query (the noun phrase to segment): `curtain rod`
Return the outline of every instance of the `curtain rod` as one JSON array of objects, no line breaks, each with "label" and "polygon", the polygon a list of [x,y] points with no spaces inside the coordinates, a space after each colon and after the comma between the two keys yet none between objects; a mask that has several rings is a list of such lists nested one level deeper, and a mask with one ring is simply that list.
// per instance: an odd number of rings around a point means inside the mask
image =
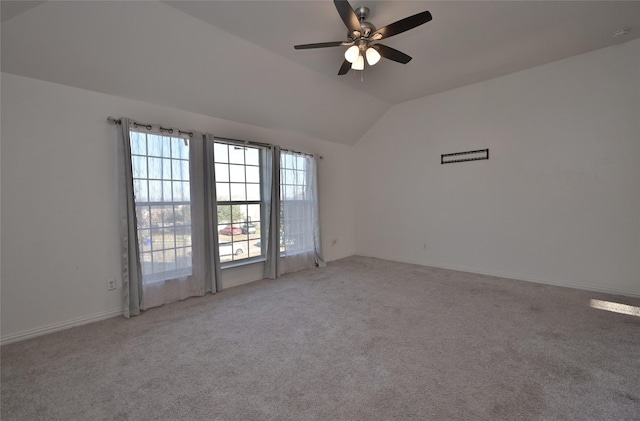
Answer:
[{"label": "curtain rod", "polygon": [[[314,154],[312,154],[304,152],[282,148],[281,147],[281,151],[291,152],[291,153],[314,157]],[[324,159],[324,157],[322,155],[318,155],[319,159]]]},{"label": "curtain rod", "polygon": [[[140,123],[136,121],[132,120],[132,122],[136,128],[139,126],[147,129],[148,130],[152,130],[152,124]],[[108,122],[114,124],[119,125],[123,124],[122,123],[121,119],[117,119],[110,116],[107,119]],[[175,130],[171,128],[165,128],[159,125],[158,125],[160,132],[167,132],[171,135]],[[189,137],[192,137],[194,133],[193,131],[184,131],[177,129],[178,134],[189,135]]]},{"label": "curtain rod", "polygon": [[[273,147],[272,144],[249,141],[218,137],[213,137],[218,140],[227,141],[233,143],[239,143],[247,145],[252,145],[268,147]],[[313,156],[313,154],[298,151],[287,149],[282,148],[280,150],[308,156]],[[121,125],[122,121],[113,117],[107,117],[107,121],[112,124]],[[152,130],[152,125],[140,123],[132,120],[134,125],[144,127],[148,130]],[[178,130],[178,133],[183,134],[188,134],[190,137],[193,136],[193,131],[184,131]],[[160,131],[166,131],[173,134],[173,129],[169,128],[169,129],[159,126]],[[324,159],[323,155],[318,155],[319,159]]]}]

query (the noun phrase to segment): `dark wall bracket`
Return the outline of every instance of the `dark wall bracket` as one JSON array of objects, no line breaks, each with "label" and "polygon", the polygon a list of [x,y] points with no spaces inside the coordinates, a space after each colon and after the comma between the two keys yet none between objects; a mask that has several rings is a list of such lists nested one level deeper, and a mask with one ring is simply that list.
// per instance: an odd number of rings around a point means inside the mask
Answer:
[{"label": "dark wall bracket", "polygon": [[480,160],[489,160],[489,149],[481,149],[483,150],[478,150],[462,152],[446,154],[441,155],[441,164],[446,164],[451,163],[471,161]]}]

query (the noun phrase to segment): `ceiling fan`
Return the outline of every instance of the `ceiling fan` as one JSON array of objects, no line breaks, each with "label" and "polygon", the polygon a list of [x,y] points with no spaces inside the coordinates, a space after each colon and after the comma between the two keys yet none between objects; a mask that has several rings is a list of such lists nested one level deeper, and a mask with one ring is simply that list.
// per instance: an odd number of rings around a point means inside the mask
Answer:
[{"label": "ceiling fan", "polygon": [[337,75],[345,75],[350,69],[357,70],[364,70],[365,56],[367,63],[371,66],[376,64],[382,57],[404,64],[408,63],[413,58],[406,54],[385,45],[376,42],[409,30],[428,22],[433,18],[429,11],[422,12],[397,21],[380,29],[376,29],[374,25],[365,20],[368,16],[370,11],[366,6],[353,9],[347,0],[334,0],[335,7],[349,31],[347,35],[348,41],[342,41],[295,45],[294,49],[310,49],[343,46],[350,46],[345,53],[345,59]]}]

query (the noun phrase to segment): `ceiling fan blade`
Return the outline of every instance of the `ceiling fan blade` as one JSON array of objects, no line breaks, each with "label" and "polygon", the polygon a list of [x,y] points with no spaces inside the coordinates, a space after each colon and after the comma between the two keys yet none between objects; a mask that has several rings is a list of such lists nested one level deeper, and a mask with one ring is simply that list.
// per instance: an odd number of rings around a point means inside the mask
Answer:
[{"label": "ceiling fan blade", "polygon": [[411,16],[395,22],[376,31],[371,37],[372,40],[379,40],[390,37],[409,30],[428,22],[433,19],[430,11],[426,11]]},{"label": "ceiling fan blade", "polygon": [[343,75],[347,73],[351,69],[351,65],[352,65],[349,61],[345,60],[344,61],[342,65],[339,70],[338,75]]},{"label": "ceiling fan blade", "polygon": [[348,29],[350,33],[355,31],[360,32],[361,30],[361,26],[359,21],[353,9],[347,0],[334,0],[334,4],[340,16]]},{"label": "ceiling fan blade", "polygon": [[296,45],[295,44],[294,49],[309,49],[322,48],[339,46],[344,45],[351,45],[352,43],[340,41],[335,41],[337,42],[330,42],[316,43],[308,44]]},{"label": "ceiling fan blade", "polygon": [[372,47],[378,51],[382,57],[386,58],[390,60],[405,64],[412,60],[412,57],[397,50],[388,46],[380,44],[372,45]]}]

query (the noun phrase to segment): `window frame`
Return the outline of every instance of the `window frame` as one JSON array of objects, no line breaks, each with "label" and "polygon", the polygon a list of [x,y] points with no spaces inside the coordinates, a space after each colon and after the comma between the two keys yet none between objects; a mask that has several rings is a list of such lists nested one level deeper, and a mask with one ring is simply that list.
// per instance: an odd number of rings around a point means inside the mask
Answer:
[{"label": "window frame", "polygon": [[[191,240],[185,245],[178,246],[178,237],[177,228],[188,228],[188,234],[191,239],[193,233],[192,214],[192,166],[190,152],[189,138],[181,135],[166,134],[161,131],[140,130],[133,128],[129,128],[132,172],[136,218],[136,232],[139,244],[139,256],[141,267],[143,271],[143,282],[148,284],[193,275],[193,244]],[[160,216],[161,226],[153,226],[154,210],[161,214],[168,206],[172,207],[171,215],[175,222],[177,208],[185,206],[189,207],[188,223],[165,225],[164,215]],[[171,183],[171,198],[174,198],[173,182],[188,183],[188,200],[165,200],[165,182]],[[173,251],[174,261],[174,268],[155,272],[155,254],[161,252],[164,256],[167,251]],[[160,139],[167,138],[169,147],[168,156],[161,152],[157,155],[152,152],[150,146],[150,135]],[[159,182],[162,190],[162,200],[151,200],[150,182]],[[159,160],[162,167],[160,178],[152,177],[150,159]],[[188,148],[186,153],[179,156],[174,156],[173,145],[177,141],[184,142]],[[187,163],[186,179],[183,167],[181,171],[182,178],[174,178],[175,162]],[[140,152],[134,145],[134,139],[144,135],[144,154]],[[161,248],[155,250],[154,230],[161,230]],[[187,258],[188,266],[179,267],[178,258],[179,249]],[[136,181],[141,181],[145,184],[146,200],[142,200],[145,195],[137,192]],[[151,273],[144,273],[146,255],[150,257]],[[148,226],[141,225],[139,214],[147,213]],[[167,247],[166,237],[173,237],[173,247]],[[138,167],[137,159],[144,161],[144,170]],[[165,229],[171,229],[173,234],[165,235]],[[170,174],[168,178],[163,175],[168,167]],[[165,168],[163,160],[167,160],[171,163]],[[145,249],[148,238],[150,240],[149,249]],[[185,193],[183,184],[182,189],[183,199]]]},{"label": "window frame", "polygon": [[[216,216],[220,206],[229,206],[232,220],[227,223],[217,220],[216,230],[218,234],[218,257],[220,261],[221,269],[225,269],[258,263],[265,262],[267,257],[264,245],[267,239],[265,235],[265,218],[267,214],[267,201],[265,197],[265,160],[267,145],[221,138],[214,138],[213,171],[216,175]],[[247,240],[233,241],[234,234],[232,232],[230,241],[220,241],[220,232],[222,225],[234,227],[241,224],[250,224],[256,221],[249,221],[250,215],[245,215],[246,219],[242,222],[233,222],[233,209],[235,205],[246,206],[256,205],[260,207],[259,218],[260,238],[251,238],[249,233],[235,235],[246,237]],[[225,145],[229,148],[241,148],[245,150],[244,163],[232,163],[228,154],[227,161],[219,161],[215,152],[215,144]],[[219,184],[228,184],[231,190],[231,184],[245,184],[245,200],[232,200],[230,189],[229,194],[229,200],[219,200],[218,188]],[[247,200],[247,184],[257,184],[246,181],[247,167],[257,167],[259,175],[259,200]],[[236,259],[234,251],[234,243],[245,243],[251,249],[251,241],[260,241],[260,255],[251,256],[250,250],[246,250],[249,256]],[[245,182],[231,182],[231,165],[242,165],[244,168]],[[228,165],[228,181],[220,181],[217,176],[216,164]],[[246,163],[246,149],[254,149],[258,151],[258,165]],[[219,248],[224,245],[231,245],[231,254],[222,255]],[[230,257],[231,260],[222,260]]]}]

